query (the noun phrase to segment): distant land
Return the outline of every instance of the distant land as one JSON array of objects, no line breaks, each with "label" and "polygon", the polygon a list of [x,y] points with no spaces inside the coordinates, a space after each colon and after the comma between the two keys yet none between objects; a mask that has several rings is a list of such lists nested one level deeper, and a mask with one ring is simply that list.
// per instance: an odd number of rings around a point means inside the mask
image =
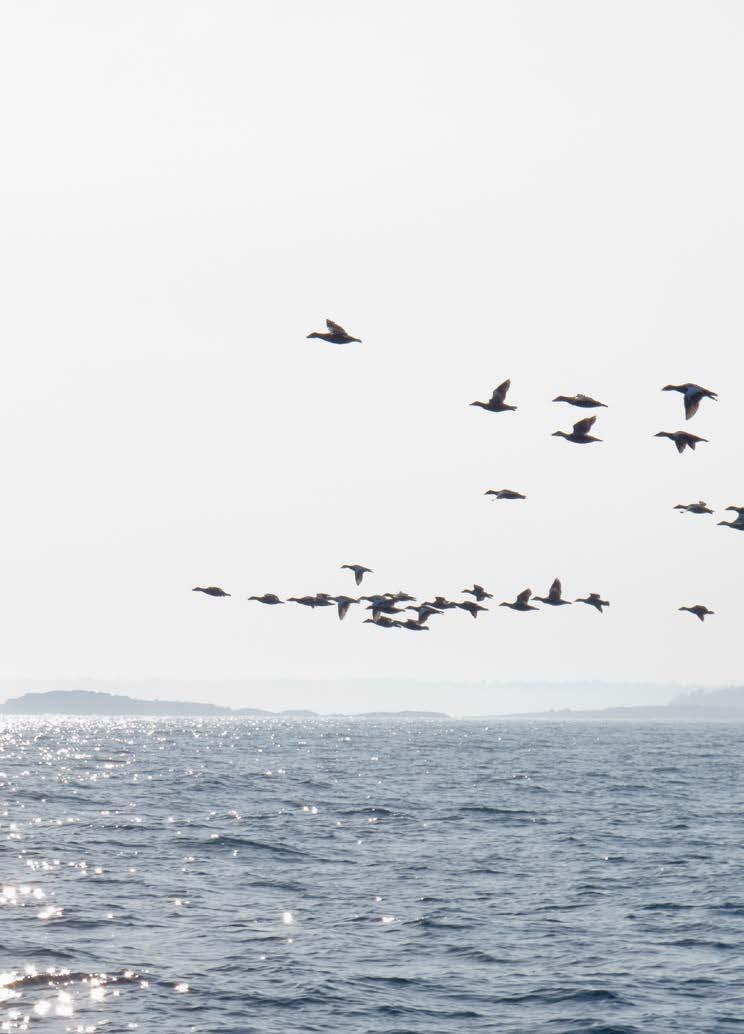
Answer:
[{"label": "distant land", "polygon": [[497,716],[513,719],[586,720],[600,719],[605,720],[654,721],[744,721],[744,686],[735,686],[706,691],[696,690],[678,695],[666,705],[655,705],[619,707],[612,707],[601,709],[557,709],[538,712],[519,713]]},{"label": "distant land", "polygon": [[[422,710],[389,710],[367,711],[355,714],[341,713],[323,714],[307,709],[288,709],[277,711],[249,707],[235,708],[216,704],[171,700],[147,700],[123,694],[92,690],[52,690],[26,693],[0,704],[0,715],[138,716],[197,717],[222,716],[241,716],[259,718],[296,718],[351,717],[375,719],[398,718],[424,719],[431,718],[447,719],[452,717],[445,712]],[[711,690],[695,690],[677,695],[667,704],[626,706],[591,709],[572,709],[566,708],[516,713],[478,715],[473,717],[517,719],[543,719],[555,721],[587,720],[664,721],[744,721],[744,686],[734,686]]]},{"label": "distant land", "polygon": [[[208,717],[214,716],[281,717],[303,718],[324,717],[311,710],[291,709],[276,712],[257,708],[236,708],[206,703],[137,699],[129,696],[89,690],[54,690],[41,692],[29,692],[0,704],[0,714],[13,715],[132,716]],[[430,711],[409,711],[397,711],[366,712],[352,716],[363,718],[448,718],[447,713]],[[338,717],[352,717],[345,714]]]}]

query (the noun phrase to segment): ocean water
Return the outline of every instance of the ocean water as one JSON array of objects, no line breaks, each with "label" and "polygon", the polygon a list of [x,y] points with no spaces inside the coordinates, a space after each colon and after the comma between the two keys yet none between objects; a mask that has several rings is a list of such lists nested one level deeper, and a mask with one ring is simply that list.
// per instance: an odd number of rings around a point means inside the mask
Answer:
[{"label": "ocean water", "polygon": [[1,833],[0,840],[0,1031],[323,1032],[406,1034],[462,1031],[530,1034],[732,1032],[744,1031],[744,726],[479,721],[15,719],[0,724]]}]

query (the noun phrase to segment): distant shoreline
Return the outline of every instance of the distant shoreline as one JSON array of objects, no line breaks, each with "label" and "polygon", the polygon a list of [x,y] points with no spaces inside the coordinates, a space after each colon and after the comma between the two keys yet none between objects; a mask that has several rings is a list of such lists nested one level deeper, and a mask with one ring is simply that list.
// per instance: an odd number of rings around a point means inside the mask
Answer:
[{"label": "distant shoreline", "polygon": [[220,705],[175,701],[147,700],[99,691],[79,690],[54,690],[45,692],[27,693],[0,704],[0,715],[31,717],[228,717],[309,719],[330,717],[383,719],[388,718],[408,718],[420,719],[435,718],[448,719],[452,717],[445,712],[412,710],[363,712],[356,714],[321,714],[312,710],[292,709],[277,711],[253,708],[233,708]]},{"label": "distant shoreline", "polygon": [[380,710],[351,713],[332,712],[324,713],[302,709],[270,710],[246,707],[236,708],[220,705],[177,701],[149,700],[100,691],[82,690],[54,690],[43,692],[29,692],[0,704],[0,716],[33,717],[197,717],[229,717],[261,719],[369,719],[529,721],[696,722],[744,722],[744,692],[734,693],[730,690],[689,695],[665,705],[646,705],[575,710],[569,708],[530,712],[491,713],[455,716],[439,711],[417,710]]}]

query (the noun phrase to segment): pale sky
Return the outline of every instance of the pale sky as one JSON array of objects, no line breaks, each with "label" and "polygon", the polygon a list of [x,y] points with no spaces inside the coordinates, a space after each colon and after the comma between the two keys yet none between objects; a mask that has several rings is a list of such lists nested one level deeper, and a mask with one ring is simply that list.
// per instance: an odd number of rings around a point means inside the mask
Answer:
[{"label": "pale sky", "polygon": [[[187,679],[346,678],[655,681],[710,685],[741,680],[743,534],[715,526],[725,505],[744,502],[741,443],[743,150],[741,141],[744,9],[736,2],[332,2],[71,2],[7,3],[0,42],[3,125],[3,578],[1,679]],[[569,599],[596,590],[612,603],[604,617],[581,605],[540,613],[447,614],[422,635],[365,626],[358,608],[340,625],[334,612],[248,604],[247,595],[354,592],[347,561],[372,567],[368,590],[456,595],[476,579],[503,601],[528,586],[541,595],[558,575]],[[658,389],[690,379],[720,392],[686,427],[711,441],[682,456],[653,432],[685,428],[681,397]],[[604,443],[580,448],[550,436],[584,414],[550,399],[584,391],[609,403],[596,424]],[[262,706],[337,707],[317,688],[285,695],[232,693],[222,687],[218,702]],[[508,376],[517,413],[493,415],[468,406]],[[330,316],[364,342],[343,348],[305,338]],[[522,490],[528,502],[493,504],[482,495],[490,487]],[[702,498],[717,516],[684,518],[671,507]],[[677,607],[700,602],[717,612],[703,625]],[[224,586],[233,598],[218,601],[190,591],[208,583]],[[458,711],[458,693],[439,693],[432,704]],[[622,703],[621,691],[596,703]]]}]

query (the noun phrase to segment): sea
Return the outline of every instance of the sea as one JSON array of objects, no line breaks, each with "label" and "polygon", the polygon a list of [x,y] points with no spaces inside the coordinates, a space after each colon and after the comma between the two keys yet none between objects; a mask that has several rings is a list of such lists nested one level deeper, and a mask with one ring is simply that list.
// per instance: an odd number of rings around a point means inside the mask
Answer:
[{"label": "sea", "polygon": [[656,724],[487,720],[15,718],[0,721],[0,1031],[216,1033],[450,1034],[454,1031],[520,1034],[742,1034],[744,1025],[744,726],[731,724]]}]

